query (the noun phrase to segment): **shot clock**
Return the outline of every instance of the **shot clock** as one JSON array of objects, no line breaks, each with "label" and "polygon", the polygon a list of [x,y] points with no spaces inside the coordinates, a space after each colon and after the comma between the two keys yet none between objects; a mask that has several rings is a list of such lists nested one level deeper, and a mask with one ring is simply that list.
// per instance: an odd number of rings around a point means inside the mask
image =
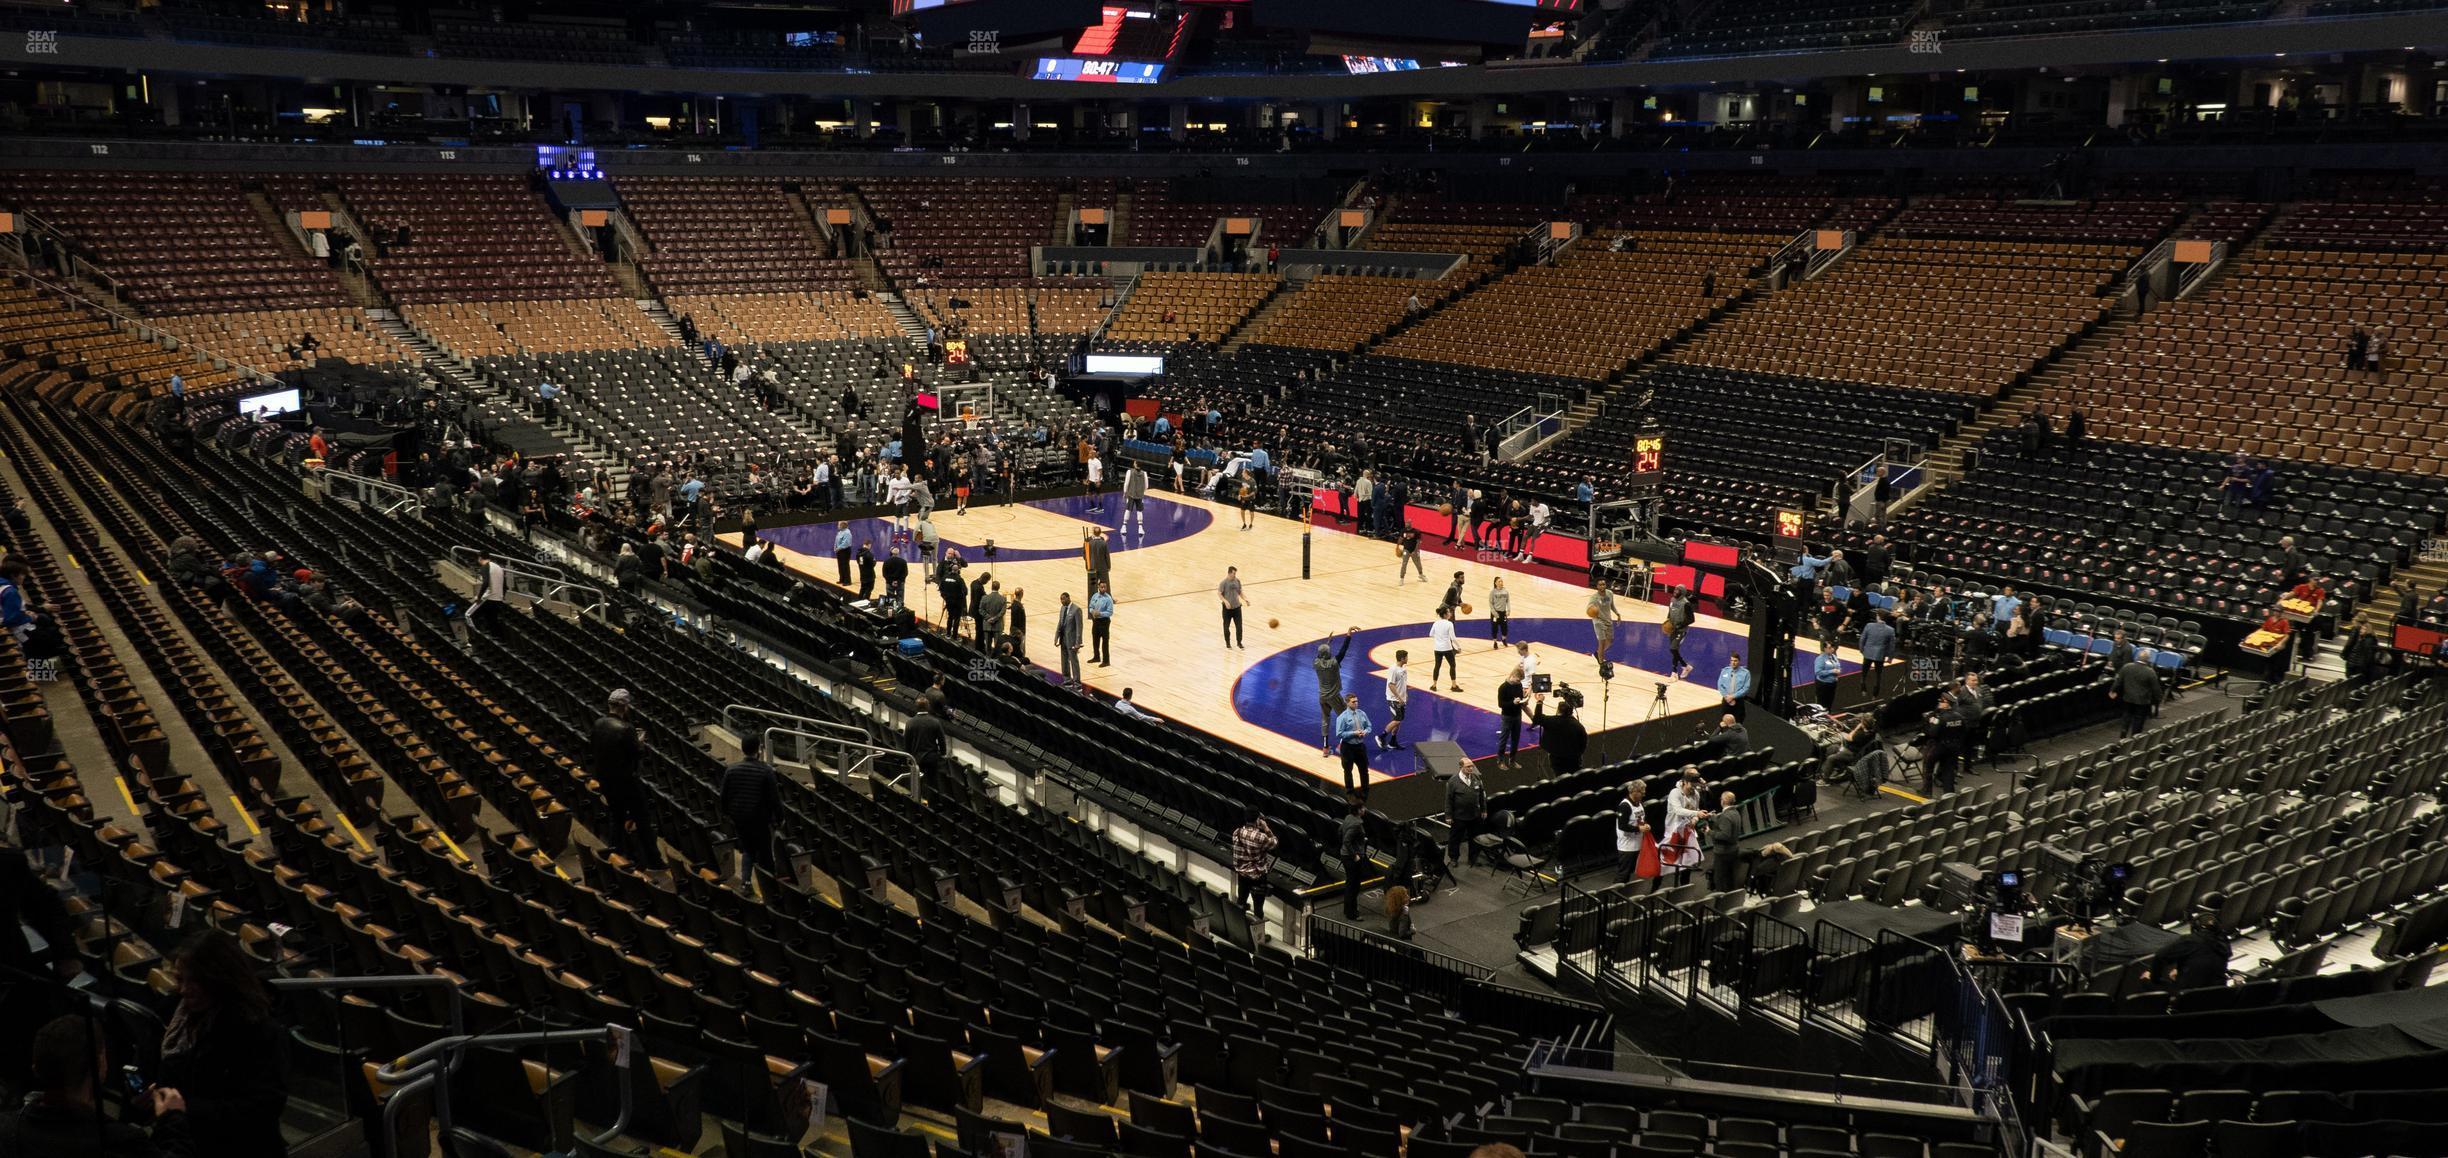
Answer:
[{"label": "shot clock", "polygon": [[1663,434],[1654,432],[1642,432],[1635,437],[1632,464],[1632,482],[1637,485],[1652,484],[1663,479],[1663,455],[1665,443]]},{"label": "shot clock", "polygon": [[1791,550],[1798,551],[1802,545],[1806,529],[1807,515],[1802,509],[1780,508],[1773,511],[1771,533],[1772,541],[1780,553]]}]

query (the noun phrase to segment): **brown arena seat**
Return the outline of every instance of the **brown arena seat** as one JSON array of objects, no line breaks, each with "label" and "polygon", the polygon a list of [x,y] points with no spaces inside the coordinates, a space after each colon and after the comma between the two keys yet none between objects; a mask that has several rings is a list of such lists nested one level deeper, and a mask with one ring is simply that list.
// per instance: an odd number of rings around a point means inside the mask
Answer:
[{"label": "brown arena seat", "polygon": [[1282,282],[1273,274],[1163,273],[1143,275],[1104,335],[1108,340],[1168,342],[1187,340],[1214,340],[1242,322]]},{"label": "brown arena seat", "polygon": [[[649,280],[662,294],[762,292],[852,288],[859,280],[850,262],[839,257],[841,240],[796,204],[777,179],[741,177],[634,177],[615,182],[622,208],[652,249],[640,263]],[[839,206],[839,194],[821,195],[809,207],[814,214]]]},{"label": "brown arena seat", "polygon": [[1442,311],[1380,345],[1376,351],[1393,356],[1597,380],[1650,353],[1740,294],[1747,284],[1747,274],[1786,239],[1781,236],[1659,232],[1628,234],[1638,248],[1626,252],[1613,249],[1614,239],[1585,236],[1552,265],[1527,266],[1457,300]]},{"label": "brown arena seat", "polygon": [[862,180],[857,187],[874,215],[892,226],[882,237],[877,259],[896,284],[913,287],[920,277],[941,285],[1023,285],[1030,275],[1029,247],[1056,241],[1058,181],[1036,178],[894,178]]},{"label": "brown arena seat", "polygon": [[95,404],[123,400],[130,405],[166,391],[172,375],[179,375],[190,398],[207,399],[247,378],[238,367],[219,368],[193,351],[171,350],[40,289],[18,286],[0,287],[0,346],[18,357],[26,387],[56,400]]},{"label": "brown arena seat", "polygon": [[888,338],[901,336],[898,322],[879,300],[857,297],[846,289],[786,293],[732,294],[675,296],[668,299],[673,315],[691,317],[700,335],[734,346],[744,343]]},{"label": "brown arena seat", "polygon": [[[2206,447],[2382,470],[2448,474],[2448,422],[2441,419],[2438,401],[2448,376],[2448,252],[2386,252],[2398,240],[2396,220],[2363,206],[2311,203],[2295,207],[2270,226],[2270,236],[2316,238],[2371,248],[2318,248],[2281,243],[2235,256],[2205,289],[2180,301],[2165,303],[2072,354],[2043,378],[2039,404],[2057,412],[2080,407],[2097,436],[2177,447]],[[2347,337],[2357,325],[2381,337],[2381,370],[2346,366]]]},{"label": "brown arena seat", "polygon": [[304,336],[312,334],[318,349],[297,360],[305,364],[329,358],[362,365],[417,361],[416,356],[373,323],[360,308],[315,308],[184,315],[163,319],[159,328],[216,355],[244,357],[265,368],[278,368],[292,363],[290,349]]},{"label": "brown arena seat", "polygon": [[[601,260],[558,231],[550,207],[522,176],[487,174],[380,174],[342,174],[337,184],[356,222],[375,234],[363,240],[375,279],[392,299],[403,304],[504,300],[609,297],[620,293]],[[402,225],[410,229],[411,243],[403,247],[388,242]]]},{"label": "brown arena seat", "polygon": [[[1031,332],[1073,334],[1092,332],[1107,314],[1099,289],[987,287],[977,288],[916,290],[904,294],[904,301],[926,323],[942,328],[955,318],[963,320],[970,334],[1025,334]],[[950,304],[955,297],[968,304],[956,309]]]},{"label": "brown arena seat", "polygon": [[2102,293],[2141,253],[2139,246],[1884,237],[1871,240],[1828,273],[1733,314],[1673,359],[1738,369],[1926,389],[1992,395],[2106,316],[2113,302]]},{"label": "brown arena seat", "polygon": [[307,255],[295,236],[278,231],[255,212],[236,174],[159,171],[26,171],[0,174],[0,200],[27,209],[74,240],[79,253],[110,278],[125,301],[146,312],[164,314],[255,309],[339,306],[348,300],[330,268]]},{"label": "brown arena seat", "polygon": [[402,319],[463,359],[545,352],[673,345],[672,339],[626,298],[598,298],[572,301],[496,301],[403,307]]},{"label": "brown arena seat", "polygon": [[1386,332],[1405,318],[1411,297],[1417,296],[1425,307],[1436,305],[1464,288],[1463,280],[1453,277],[1434,281],[1415,278],[1329,274],[1312,278],[1296,292],[1283,297],[1281,305],[1249,326],[1242,336],[1248,343],[1330,350],[1350,351]]}]

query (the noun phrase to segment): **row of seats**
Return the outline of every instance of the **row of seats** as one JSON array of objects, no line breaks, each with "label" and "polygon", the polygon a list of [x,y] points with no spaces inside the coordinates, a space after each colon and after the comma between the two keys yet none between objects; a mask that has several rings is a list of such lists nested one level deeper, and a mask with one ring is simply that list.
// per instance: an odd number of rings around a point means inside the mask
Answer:
[{"label": "row of seats", "polygon": [[713,294],[681,293],[665,299],[676,316],[689,318],[701,340],[712,337],[727,346],[743,347],[754,343],[894,339],[903,336],[898,320],[881,300],[852,291],[838,289],[773,293]]},{"label": "row of seats", "polygon": [[614,182],[621,206],[651,248],[639,264],[661,294],[748,293],[850,288],[859,282],[851,263],[835,256],[836,245],[796,203],[778,180],[744,177],[625,177]]},{"label": "row of seats", "polygon": [[1115,342],[1149,342],[1160,343],[1213,341],[1238,326],[1283,284],[1275,275],[1264,273],[1142,273],[1102,336]]},{"label": "row of seats", "polygon": [[343,174],[338,187],[355,218],[379,237],[393,237],[402,226],[411,230],[409,245],[368,246],[368,263],[389,298],[402,304],[611,296],[621,293],[600,259],[579,254],[557,229],[549,206],[527,177],[468,173]]},{"label": "row of seats", "polygon": [[1039,178],[967,178],[949,179],[896,177],[861,180],[859,190],[874,216],[890,226],[878,260],[897,285],[910,286],[921,276],[946,285],[1027,285],[1030,247],[1056,241],[1057,182]]},{"label": "row of seats", "polygon": [[114,281],[122,298],[146,312],[162,314],[340,306],[348,300],[329,269],[305,254],[253,210],[237,175],[172,171],[125,172],[21,170],[0,174],[0,200],[31,211],[72,240],[72,247]]},{"label": "row of seats", "polygon": [[[2424,402],[2448,387],[2448,301],[2438,291],[2448,254],[2274,247],[2230,257],[2230,267],[2205,291],[2150,311],[2110,340],[2075,351],[2049,379],[2041,400],[2053,408],[2083,408],[2092,416],[2092,429],[2107,437],[2182,447],[2239,440],[2263,453],[2433,476],[2448,471],[2437,414]],[[2380,367],[2348,366],[2350,335],[2359,328],[2381,345]],[[2304,210],[2295,209],[2270,228],[2279,231]]]},{"label": "row of seats", "polygon": [[193,351],[172,351],[29,284],[0,287],[0,348],[17,360],[51,369],[44,394],[92,402],[106,395],[118,403],[120,413],[132,413],[145,399],[167,393],[172,376],[180,376],[188,395],[200,399],[220,396],[251,379],[234,363],[223,368],[202,360]]},{"label": "row of seats", "polygon": [[2113,305],[2103,292],[2141,252],[2139,248],[2069,243],[1984,241],[1880,236],[1859,248],[1831,271],[1738,312],[1673,356],[1679,362],[1988,396],[2030,372],[2064,345],[2098,325]]},{"label": "row of seats", "polygon": [[328,308],[268,310],[226,314],[190,314],[163,319],[161,330],[220,355],[242,357],[251,365],[276,370],[287,367],[303,341],[311,336],[316,349],[295,360],[311,363],[323,359],[336,359],[363,366],[415,361],[417,357],[358,308]]},{"label": "row of seats", "polygon": [[1526,266],[1457,300],[1424,322],[1407,328],[1378,347],[1389,355],[1602,381],[1683,334],[1705,317],[1737,300],[1747,287],[1747,275],[1784,239],[1770,235],[1728,235],[1651,231],[1611,240],[1585,236],[1553,264]]}]

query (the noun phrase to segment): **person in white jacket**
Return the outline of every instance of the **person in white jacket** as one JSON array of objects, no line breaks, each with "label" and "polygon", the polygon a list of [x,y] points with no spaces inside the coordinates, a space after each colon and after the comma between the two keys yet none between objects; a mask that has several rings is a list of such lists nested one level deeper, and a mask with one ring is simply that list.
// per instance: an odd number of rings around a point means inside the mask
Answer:
[{"label": "person in white jacket", "polygon": [[1698,767],[1686,765],[1676,787],[1668,795],[1660,855],[1661,866],[1676,869],[1678,885],[1687,881],[1691,869],[1701,862],[1699,825],[1709,814],[1704,805],[1705,797]]}]

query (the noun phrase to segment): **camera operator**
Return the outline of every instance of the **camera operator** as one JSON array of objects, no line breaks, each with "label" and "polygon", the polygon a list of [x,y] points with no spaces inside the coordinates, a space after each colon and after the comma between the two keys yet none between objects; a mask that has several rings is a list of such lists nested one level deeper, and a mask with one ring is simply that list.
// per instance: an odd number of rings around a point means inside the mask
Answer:
[{"label": "camera operator", "polygon": [[2149,957],[2141,976],[2144,981],[2157,981],[2169,991],[2222,986],[2226,985],[2228,965],[2232,950],[2226,932],[2216,923],[2216,915],[2223,902],[2221,895],[2213,894],[2202,899],[2201,907],[2193,914],[2189,933]]},{"label": "camera operator", "polygon": [[1568,684],[1557,684],[1558,710],[1551,714],[1546,709],[1547,693],[1538,693],[1533,700],[1532,722],[1540,731],[1540,747],[1548,753],[1551,775],[1566,775],[1579,770],[1587,742],[1586,728],[1575,715],[1583,702],[1583,695]]}]

